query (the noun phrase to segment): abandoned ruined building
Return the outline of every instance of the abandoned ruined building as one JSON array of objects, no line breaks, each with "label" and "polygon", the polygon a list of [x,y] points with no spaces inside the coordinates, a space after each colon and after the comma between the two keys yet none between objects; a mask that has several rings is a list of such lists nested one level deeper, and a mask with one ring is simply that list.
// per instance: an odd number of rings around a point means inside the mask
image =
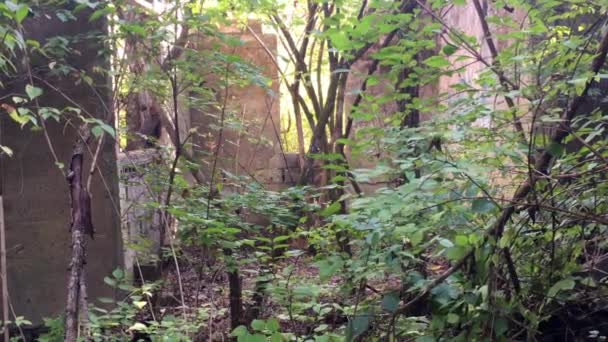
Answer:
[{"label": "abandoned ruined building", "polygon": [[[57,316],[64,310],[66,292],[65,287],[70,250],[70,204],[67,184],[41,132],[23,129],[7,115],[0,115],[0,142],[14,150],[13,157],[3,155],[1,159],[1,194],[4,199],[4,218],[7,235],[8,286],[11,302],[17,314],[39,324],[43,317]],[[89,242],[86,270],[89,298],[111,297],[115,294],[111,288],[105,285],[103,279],[117,267],[132,268],[135,253],[125,247],[142,235],[158,240],[158,220],[152,211],[133,209],[131,205],[146,196],[146,191],[135,181],[143,175],[137,173],[138,166],[153,162],[156,152],[152,149],[119,151],[118,143],[106,138],[99,162],[100,177],[95,177],[92,186],[92,212],[96,230],[95,239]],[[252,122],[250,134],[260,138],[263,143],[239,139],[239,133],[228,131],[226,140],[231,142],[220,152],[234,157],[220,166],[235,175],[255,175],[258,180],[275,189],[291,184],[298,168],[298,157],[282,154],[279,141],[280,121],[279,73],[268,52],[277,54],[277,38],[273,33],[265,32],[259,24],[251,22],[250,30],[228,28],[224,32],[237,37],[244,42],[233,52],[260,68],[272,82],[271,91],[251,85],[243,88],[233,87],[228,92],[230,106],[246,120]],[[45,90],[39,105],[62,108],[70,105],[70,100],[79,103],[92,116],[107,118],[112,116],[109,101],[111,83],[97,73],[90,73],[97,76],[92,86],[74,86],[73,81],[45,75],[45,82],[35,80],[35,84]],[[104,20],[89,21],[87,12],[81,12],[75,21],[61,21],[55,18],[40,16],[26,19],[25,32],[28,37],[42,42],[59,35],[66,36],[104,30]],[[181,108],[182,130],[186,132],[195,127],[201,134],[194,143],[203,146],[214,141],[216,132],[210,128],[217,119],[193,109]],[[76,137],[76,128],[49,120],[47,130],[58,160],[67,165]],[[472,4],[451,9],[444,17],[448,23],[482,40],[483,34]],[[92,71],[94,67],[109,67],[109,58],[97,52],[103,49],[88,42],[76,47],[82,54],[69,57],[76,68]],[[479,70],[473,65],[464,72],[442,80],[437,85],[420,89],[421,95],[452,91],[449,85],[455,82],[472,80]],[[6,83],[5,94],[20,93],[28,82],[23,78]],[[361,87],[363,72],[354,72],[348,86],[352,91]],[[366,56],[352,70],[366,70],[371,56]],[[212,43],[202,38],[194,44],[196,49],[203,50]],[[498,14],[518,16],[519,13],[502,13],[503,9],[490,9]],[[383,92],[382,85],[377,85],[373,92]],[[388,112],[394,109],[386,107],[381,110]]]},{"label": "abandoned ruined building", "polygon": [[[66,300],[65,284],[70,253],[70,203],[68,186],[41,132],[22,128],[7,115],[1,115],[0,136],[2,142],[14,151],[13,157],[3,156],[1,162],[1,191],[4,201],[4,218],[7,235],[8,288],[11,302],[18,316],[23,316],[35,323],[41,323],[43,317],[52,317],[62,313]],[[120,151],[115,141],[106,138],[98,163],[101,177],[95,177],[91,189],[93,222],[95,227],[95,238],[88,243],[86,272],[89,298],[114,297],[113,289],[105,284],[103,279],[118,267],[132,268],[134,252],[126,248],[129,241],[135,241],[140,235],[158,241],[158,231],[154,213],[130,205],[148,194],[136,185],[137,167],[154,161],[155,150],[138,150]],[[259,174],[266,184],[278,186],[285,180],[282,159],[275,158],[279,149],[275,130],[279,130],[279,98],[262,88],[251,86],[245,88],[231,89],[229,93],[235,111],[251,122],[251,134],[263,138],[264,143],[250,143],[242,138],[240,146],[228,145],[221,153],[238,156],[236,164],[220,166],[236,174]],[[90,115],[103,119],[110,117],[109,99],[111,86],[108,80],[92,72],[94,86],[74,85],[72,80],[44,75],[45,82],[34,80],[35,85],[44,90],[44,95],[38,99],[41,106],[64,108],[76,102]],[[85,10],[75,21],[62,21],[50,16],[38,16],[25,21],[26,36],[43,43],[56,36],[80,35],[105,30],[103,20],[90,21]],[[239,38],[244,42],[235,52],[251,63],[262,67],[268,78],[273,79],[272,93],[278,94],[277,70],[266,52],[249,32],[231,29],[225,32]],[[58,161],[67,165],[77,136],[77,128],[50,120],[45,124]],[[75,68],[91,72],[97,66],[109,67],[109,59],[99,53],[101,46],[87,42],[73,47],[83,53],[68,60]],[[202,136],[213,140],[215,133],[208,129],[211,119],[194,110],[183,110],[184,131],[197,126]],[[276,52],[276,36],[262,32],[261,25],[251,24],[256,36],[264,41],[266,46]],[[21,93],[27,83],[25,78],[8,82],[3,94]],[[240,140],[231,132],[226,132],[231,142]],[[209,43],[201,39],[197,48],[202,49]],[[194,143],[202,145],[209,143],[201,138]]]}]

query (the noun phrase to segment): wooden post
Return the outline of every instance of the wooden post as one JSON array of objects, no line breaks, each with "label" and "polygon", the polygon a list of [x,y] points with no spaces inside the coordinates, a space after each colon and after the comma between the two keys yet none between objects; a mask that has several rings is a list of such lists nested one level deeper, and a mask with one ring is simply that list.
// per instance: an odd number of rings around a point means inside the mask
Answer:
[{"label": "wooden post", "polygon": [[4,338],[4,342],[10,342],[10,335],[8,323],[9,317],[9,313],[7,275],[6,247],[5,228],[4,214],[3,205],[3,196],[0,195],[0,274],[2,286],[2,310]]}]

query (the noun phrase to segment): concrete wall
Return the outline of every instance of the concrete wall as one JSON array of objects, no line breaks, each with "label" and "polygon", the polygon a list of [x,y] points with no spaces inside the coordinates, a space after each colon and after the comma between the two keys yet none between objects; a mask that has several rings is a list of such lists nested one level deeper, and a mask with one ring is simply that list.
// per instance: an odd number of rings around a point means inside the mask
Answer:
[{"label": "concrete wall", "polygon": [[[71,243],[69,189],[66,181],[56,166],[41,132],[22,129],[3,112],[0,118],[0,142],[14,150],[14,157],[1,156],[1,181],[4,200],[7,235],[9,286],[10,298],[17,314],[38,323],[45,317],[61,314],[65,309],[67,274]],[[93,221],[96,231],[95,240],[89,241],[86,270],[89,300],[102,296],[113,296],[113,290],[103,283],[103,278],[120,264],[120,241],[116,154],[114,141],[107,139],[98,163],[105,182],[97,175],[92,184],[92,207]],[[102,117],[107,114],[101,101],[107,101],[109,91],[105,76],[90,74],[98,85],[94,89],[84,84],[74,85],[74,78],[60,78],[49,75],[46,67],[50,61],[37,57],[33,68],[39,76],[51,83],[93,115]],[[86,11],[80,13],[80,20],[64,22],[43,17],[28,18],[25,23],[26,37],[42,41],[58,35],[86,34],[91,31],[105,29],[102,21],[89,22]],[[49,134],[60,161],[68,166],[76,136],[75,129],[63,122],[59,123],[49,120],[47,126]],[[102,46],[89,42],[81,42],[73,47],[81,52],[80,56],[72,54],[68,59],[76,68],[89,71],[96,66],[107,69],[107,61],[97,55]],[[62,96],[41,84],[35,84],[44,89],[44,95],[40,99],[40,105],[61,108],[72,105]],[[13,92],[22,94],[26,83],[22,79],[8,84],[8,89],[3,90],[1,96]]]},{"label": "concrete wall", "polygon": [[[279,91],[278,70],[264,49],[249,31],[232,28],[224,28],[225,33],[241,40],[242,45],[235,47],[223,47],[222,52],[240,56],[243,60],[260,69],[264,76],[272,80],[269,90],[257,85],[239,86],[230,86],[226,98],[224,90],[219,85],[223,82],[222,75],[211,75],[207,84],[216,89],[219,107],[226,103],[225,113],[226,119],[220,151],[220,161],[218,167],[237,175],[251,175],[256,177],[267,178],[269,174],[264,171],[274,167],[271,162],[272,158],[280,152],[279,141],[275,132],[280,132]],[[200,134],[194,140],[198,154],[206,163],[202,166],[205,173],[209,173],[212,167],[212,154],[216,148],[218,140],[218,129],[222,109],[216,107],[203,111],[199,109],[191,108],[190,113],[191,126],[197,128]],[[275,56],[277,49],[277,36],[263,32],[260,24],[253,22],[249,24],[258,37]],[[201,51],[210,50],[215,42],[201,39],[197,47]],[[235,125],[243,128],[234,129]]]},{"label": "concrete wall", "polygon": [[123,256],[125,272],[128,276],[133,276],[134,280],[140,276],[137,264],[142,268],[155,266],[161,253],[160,244],[162,218],[159,210],[145,205],[152,201],[160,203],[165,198],[153,198],[146,177],[147,168],[158,166],[161,161],[160,153],[155,149],[145,149],[135,151],[127,151],[119,154],[120,192],[120,198],[123,222],[122,221]]},{"label": "concrete wall", "polygon": [[[481,72],[488,68],[465,50],[460,49],[453,55],[448,57],[451,63],[450,70],[463,69],[448,75],[443,75],[435,84],[429,84],[419,87],[419,98],[428,99],[443,97],[445,104],[457,100],[459,95],[451,86],[460,82],[475,83]],[[382,127],[386,125],[385,120],[399,109],[395,101],[378,101],[383,96],[395,91],[394,84],[387,79],[386,75],[388,71],[382,65],[374,73],[379,83],[368,88],[366,92],[376,107],[371,107],[369,101],[363,100],[360,105],[366,112],[375,115],[368,121],[355,119],[351,138],[371,127]],[[466,1],[464,5],[449,5],[437,11],[446,25],[468,36],[475,37],[479,43],[478,51],[488,62],[492,62],[479,18],[472,1]],[[348,78],[345,105],[345,113],[350,113],[351,107],[367,75],[368,70],[373,61],[373,54],[378,51],[380,43],[376,43],[360,60],[354,63]],[[352,155],[351,168],[369,168],[377,164],[378,160],[386,156],[380,147],[376,147],[371,143],[365,154]],[[526,13],[516,9],[512,11],[496,6],[492,1],[480,0],[483,8],[487,16],[509,17],[521,25],[525,26]],[[504,49],[511,43],[507,40],[498,39],[497,35],[509,33],[510,28],[503,26],[497,26],[491,25],[494,41],[498,49]],[[446,28],[436,38],[436,51],[440,51],[450,39]],[[440,114],[447,115],[447,111],[439,112],[426,112],[420,113],[420,121],[429,120]],[[492,99],[487,105],[502,108],[506,106],[502,98]],[[363,190],[367,192],[373,192],[378,186],[361,183]],[[373,141],[374,137],[359,137],[359,140]],[[491,125],[486,121],[479,120],[476,124],[483,125]],[[432,55],[430,51],[423,53],[429,56],[421,56],[420,61]],[[468,59],[456,60],[467,55]],[[460,41],[453,43],[460,46]],[[426,16],[423,11],[420,16]]]},{"label": "concrete wall", "polygon": [[[202,54],[211,54],[221,45],[221,53],[239,56],[242,60],[260,69],[266,77],[273,81],[269,89],[256,85],[230,86],[226,96],[220,66],[215,74],[203,67],[200,72],[205,76],[205,86],[216,90],[216,98],[212,99],[215,105],[204,108],[189,106],[189,100],[182,94],[179,105],[180,120],[179,124],[181,138],[187,136],[193,127],[197,132],[191,139],[194,157],[201,161],[203,175],[209,180],[213,163],[213,154],[217,146],[222,104],[226,104],[224,111],[225,119],[216,175],[225,170],[234,175],[251,176],[272,189],[282,188],[293,179],[297,179],[294,168],[295,155],[281,156],[276,132],[280,132],[278,70],[265,50],[250,32],[234,28],[222,28],[223,33],[238,39],[243,43],[234,48],[217,41],[204,38],[196,42],[194,47]],[[128,274],[132,274],[136,260],[143,267],[154,265],[154,260],[144,256],[159,255],[160,219],[157,210],[145,207],[145,203],[152,200],[144,179],[145,168],[157,163],[160,156],[159,151],[152,149],[138,149],[121,153],[119,159],[121,177],[120,190],[123,224],[122,233],[125,244],[123,260]],[[268,49],[276,54],[277,40],[275,35],[263,33],[260,25],[254,22],[249,25]],[[198,102],[202,102],[201,95],[192,95]],[[235,69],[236,65],[227,65],[229,69]],[[215,178],[215,184],[223,180]],[[132,247],[137,244],[137,251]],[[135,279],[139,276],[135,271]]]},{"label": "concrete wall", "polygon": [[[479,43],[480,48],[477,50],[484,59],[491,63],[492,58],[486,42],[479,17],[472,1],[467,1],[464,5],[452,6],[446,6],[441,12],[442,17],[447,25],[452,28],[469,36],[475,37]],[[435,91],[438,93],[454,94],[456,91],[449,86],[462,81],[466,82],[470,84],[474,84],[482,70],[487,69],[485,65],[465,50],[459,49],[455,54],[449,57],[453,69],[466,66],[463,70],[457,72],[450,76],[443,76],[438,83]],[[508,17],[525,28],[526,13],[518,9],[511,11],[501,7],[497,7],[493,2],[485,0],[480,0],[483,10],[488,17]],[[511,29],[504,25],[497,26],[490,24],[490,29],[493,36],[493,40],[498,50],[506,48],[511,42],[504,39],[499,39],[500,35],[508,33]],[[439,50],[443,47],[446,41],[451,41],[446,30],[442,31],[442,37],[437,39]],[[468,56],[469,58],[465,60],[456,61],[459,57]],[[504,106],[501,100],[496,105]],[[461,43],[455,43],[457,46]]]}]

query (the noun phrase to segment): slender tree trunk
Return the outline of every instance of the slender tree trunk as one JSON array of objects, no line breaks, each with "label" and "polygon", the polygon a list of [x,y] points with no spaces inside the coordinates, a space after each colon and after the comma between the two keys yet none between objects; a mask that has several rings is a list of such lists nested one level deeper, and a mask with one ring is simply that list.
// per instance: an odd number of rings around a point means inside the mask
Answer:
[{"label": "slender tree trunk", "polygon": [[86,241],[85,234],[93,234],[93,230],[91,216],[90,197],[84,186],[83,177],[83,162],[86,145],[90,137],[90,132],[87,125],[83,124],[79,131],[78,139],[74,147],[67,179],[70,188],[71,206],[71,214],[72,254],[69,269],[69,273],[68,288],[65,323],[65,341],[70,342],[75,342],[78,338],[80,314],[82,313],[81,308],[86,307],[86,285],[84,275],[84,268],[86,261]]},{"label": "slender tree trunk", "polygon": [[298,153],[298,158],[300,171],[301,173],[303,169],[305,164],[305,156],[306,152],[304,142],[303,124],[302,120],[303,120],[300,109],[299,104],[295,98],[293,101],[293,106],[295,118],[295,122],[297,135]]},{"label": "slender tree trunk", "polygon": [[[229,267],[227,274],[229,285],[229,302],[231,322],[231,328],[234,329],[240,325],[241,325],[243,314],[242,289],[241,282],[237,266],[233,264],[233,267]],[[229,259],[232,258],[232,250],[225,248],[224,251],[224,255]],[[228,264],[231,262],[228,259]]]}]

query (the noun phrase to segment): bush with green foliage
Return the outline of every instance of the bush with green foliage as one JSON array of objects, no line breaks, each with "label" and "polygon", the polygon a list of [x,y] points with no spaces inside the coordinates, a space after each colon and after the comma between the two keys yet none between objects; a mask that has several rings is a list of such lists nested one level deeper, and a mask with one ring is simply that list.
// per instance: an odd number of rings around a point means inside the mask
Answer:
[{"label": "bush with green foliage", "polygon": [[[175,161],[147,174],[153,192],[176,195],[150,205],[179,221],[178,243],[207,251],[235,279],[248,272],[258,274],[254,293],[279,306],[271,312],[259,311],[231,332],[240,341],[414,340],[418,341],[533,340],[553,335],[604,340],[608,333],[600,321],[606,315],[605,282],[606,228],[608,224],[605,174],[608,169],[606,96],[607,5],[604,1],[499,0],[486,4],[507,13],[525,13],[523,21],[514,15],[493,15],[477,0],[381,1],[308,1],[297,9],[287,28],[288,3],[272,1],[230,1],[202,4],[195,1],[178,2],[165,15],[139,23],[112,21],[118,29],[107,39],[116,44],[133,37],[149,37],[152,47],[145,58],[158,57],[160,48],[177,39],[169,28],[184,23],[229,45],[237,43],[218,33],[218,26],[229,18],[255,17],[277,30],[291,54],[282,81],[292,82],[288,92],[313,138],[304,161],[312,166],[314,158],[327,172],[329,182],[317,189],[298,187],[279,192],[267,190],[249,178],[239,178],[214,167],[210,184],[189,184],[184,173],[201,168],[179,152]],[[128,75],[118,94],[147,89],[163,104],[177,104],[177,77],[191,87],[184,89],[218,105],[200,73],[200,64],[208,62],[213,72],[226,74],[221,87],[254,83],[268,85],[255,68],[229,54],[189,50],[172,67],[173,75],[157,65],[142,75]],[[153,284],[137,288],[123,282],[124,275],[119,270],[105,282],[130,293],[110,309],[90,308],[91,338],[124,340],[136,331],[174,340],[192,339],[208,318],[205,311],[140,323],[137,315],[148,306]],[[9,74],[20,49],[57,53],[64,50],[52,44],[40,47],[19,34],[28,7],[7,1],[0,8],[6,20],[0,60],[0,71]],[[64,113],[80,114],[76,108],[54,109],[32,107],[42,90],[30,84],[13,101],[8,114],[21,125],[37,126],[39,118],[56,119]],[[440,11],[457,10],[461,6],[473,6],[484,37],[472,36],[445,22]],[[446,93],[421,92],[480,64],[474,78],[451,83]],[[362,89],[352,89],[358,101],[347,113],[344,109],[347,79],[356,76],[364,78]],[[94,4],[96,16],[118,13],[123,4]],[[304,236],[312,246],[312,256],[292,246],[288,241]],[[96,136],[114,132],[103,122],[81,117],[89,121]],[[364,54],[371,64],[368,74],[358,75],[353,66]],[[296,269],[304,263],[312,263],[319,274],[299,274]],[[166,149],[169,162],[187,143]],[[367,87],[384,86],[381,96],[368,91]],[[383,105],[395,103],[397,109],[382,113]],[[372,191],[361,191],[360,184],[376,185]],[[188,105],[210,105],[191,100]],[[226,73],[226,64],[237,65]]]}]

